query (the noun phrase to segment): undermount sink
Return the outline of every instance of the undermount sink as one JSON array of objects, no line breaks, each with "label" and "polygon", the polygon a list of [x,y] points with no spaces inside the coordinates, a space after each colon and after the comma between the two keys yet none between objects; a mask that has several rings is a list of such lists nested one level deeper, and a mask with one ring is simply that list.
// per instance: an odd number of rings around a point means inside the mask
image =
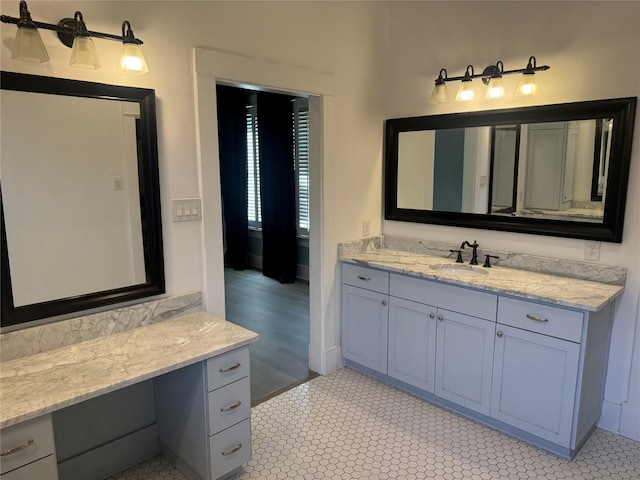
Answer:
[{"label": "undermount sink", "polygon": [[482,276],[488,274],[487,270],[480,267],[476,267],[469,265],[453,263],[454,264],[447,263],[442,264],[435,264],[430,266],[431,269],[446,273],[455,275],[474,276]]}]

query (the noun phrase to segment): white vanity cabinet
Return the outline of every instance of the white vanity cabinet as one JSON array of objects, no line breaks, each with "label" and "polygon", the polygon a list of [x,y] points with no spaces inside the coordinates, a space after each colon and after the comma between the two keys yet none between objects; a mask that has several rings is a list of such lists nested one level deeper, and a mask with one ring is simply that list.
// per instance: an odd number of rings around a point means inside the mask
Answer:
[{"label": "white vanity cabinet", "polygon": [[505,295],[344,263],[342,294],[342,350],[346,363],[435,402],[565,457],[572,457],[593,429],[601,414],[611,326],[611,302],[596,312],[577,310]]},{"label": "white vanity cabinet", "polygon": [[345,265],[343,271],[342,306],[342,318],[349,320],[342,323],[342,355],[346,358],[383,374],[387,373],[388,298],[389,273],[353,265]]},{"label": "white vanity cabinet", "polygon": [[342,349],[344,358],[375,371],[479,412],[489,414],[489,408],[496,305],[496,295],[385,272],[360,266],[344,264],[342,295]]},{"label": "white vanity cabinet", "polygon": [[[411,351],[403,354],[408,358],[418,354],[420,365],[423,369],[426,361],[430,366],[429,374],[433,375],[433,388],[424,390],[446,400],[450,401],[480,413],[488,414],[489,410],[497,295],[444,284],[437,282],[395,274],[390,275],[390,295],[392,299],[402,299],[427,306],[423,320],[432,326],[426,334],[421,329],[414,333],[419,337],[408,344],[396,343],[395,350],[403,348]],[[413,350],[414,344],[434,336],[435,331],[435,337],[427,349]],[[404,337],[409,337],[411,333],[405,330]],[[403,381],[407,380],[397,376],[393,377]],[[420,386],[410,382],[406,382],[415,386]],[[390,368],[389,375],[393,376]]]},{"label": "white vanity cabinet", "polygon": [[586,437],[599,417],[603,393],[609,326],[609,307],[597,313],[584,312],[505,297],[500,297],[496,336],[491,416],[501,421],[568,449],[576,449]]},{"label": "white vanity cabinet", "polygon": [[44,415],[10,427],[5,428],[0,431],[0,464],[2,480],[32,480],[36,479],[49,480],[58,480],[53,430],[51,415]]},{"label": "white vanity cabinet", "polygon": [[389,299],[388,374],[391,377],[430,393],[434,393],[436,364],[436,317],[437,309],[432,306],[394,297]]},{"label": "white vanity cabinet", "polygon": [[437,343],[436,378],[435,395],[472,410],[488,415],[490,410],[491,388],[491,375],[492,371],[495,322],[490,321],[441,309],[439,309],[437,316]]},{"label": "white vanity cabinet", "polygon": [[206,480],[223,478],[236,470],[251,459],[250,399],[249,366],[249,346],[237,349],[154,379],[158,433],[163,453],[190,478]]}]

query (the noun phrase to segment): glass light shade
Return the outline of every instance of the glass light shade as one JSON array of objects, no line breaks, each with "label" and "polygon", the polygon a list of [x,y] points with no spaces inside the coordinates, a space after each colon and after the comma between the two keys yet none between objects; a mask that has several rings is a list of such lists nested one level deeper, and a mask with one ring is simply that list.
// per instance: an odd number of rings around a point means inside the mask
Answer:
[{"label": "glass light shade", "polygon": [[12,59],[32,62],[37,63],[41,63],[49,61],[49,57],[44,44],[36,28],[20,27],[17,30],[12,49]]},{"label": "glass light shade", "polygon": [[70,66],[93,69],[97,69],[102,66],[96,49],[92,39],[87,36],[76,36],[74,39],[69,64]]},{"label": "glass light shade", "polygon": [[475,95],[475,91],[473,85],[471,81],[465,82],[463,81],[460,87],[457,92],[455,100],[458,101],[469,101],[473,99]]},{"label": "glass light shade", "polygon": [[141,48],[139,45],[132,43],[125,43],[123,46],[122,52],[120,60],[119,69],[124,72],[143,74],[147,73],[149,70]]},{"label": "glass light shade", "polygon": [[533,95],[539,95],[539,87],[536,78],[536,74],[523,74],[516,91],[516,95],[524,96]]},{"label": "glass light shade", "polygon": [[429,102],[433,104],[446,103],[450,102],[447,89],[445,83],[439,85],[435,85],[429,100]]},{"label": "glass light shade", "polygon": [[504,96],[504,87],[503,82],[501,76],[496,78],[491,78],[490,82],[487,88],[485,96],[486,99],[499,98]]}]

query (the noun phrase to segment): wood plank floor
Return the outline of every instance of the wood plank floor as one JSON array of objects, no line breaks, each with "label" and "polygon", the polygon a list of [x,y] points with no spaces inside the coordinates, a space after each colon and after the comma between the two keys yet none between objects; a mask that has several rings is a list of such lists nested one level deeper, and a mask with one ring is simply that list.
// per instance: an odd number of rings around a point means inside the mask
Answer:
[{"label": "wood plank floor", "polygon": [[308,369],[309,317],[309,283],[299,281],[292,284],[281,284],[276,280],[263,276],[261,272],[254,270],[235,271],[231,269],[225,269],[226,307],[227,320],[251,330],[259,334],[259,340],[251,345],[251,378],[252,404],[257,404],[288,388],[298,385],[312,376]]}]

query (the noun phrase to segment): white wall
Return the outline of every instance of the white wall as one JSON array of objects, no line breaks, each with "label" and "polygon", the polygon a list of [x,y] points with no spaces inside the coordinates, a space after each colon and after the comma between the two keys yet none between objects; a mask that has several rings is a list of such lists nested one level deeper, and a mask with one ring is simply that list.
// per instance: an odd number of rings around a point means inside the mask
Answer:
[{"label": "white wall", "polygon": [[[640,60],[637,53],[640,39],[640,2],[388,2],[108,2],[42,2],[31,0],[28,5],[35,19],[54,23],[80,7],[90,30],[118,33],[123,19],[130,20],[137,36],[142,38],[151,73],[141,77],[120,74],[114,67],[121,47],[115,42],[96,40],[104,67],[94,72],[67,67],[69,51],[49,32],[42,32],[52,61],[42,66],[10,61],[9,46],[16,27],[2,24],[1,66],[5,70],[151,88],[156,89],[167,289],[169,293],[203,289],[202,226],[197,222],[171,223],[169,213],[170,199],[199,195],[193,79],[192,48],[203,47],[329,73],[336,77],[335,107],[331,112],[336,134],[335,148],[324,153],[327,173],[323,202],[333,202],[335,214],[324,227],[332,230],[331,237],[338,241],[362,237],[362,220],[371,220],[371,232],[453,242],[476,238],[485,247],[582,260],[584,241],[569,239],[382,221],[382,119],[388,118],[584,100],[640,95]],[[600,263],[630,266],[626,292],[616,307],[603,427],[628,433],[632,428],[618,425],[621,413],[629,419],[640,404],[640,388],[629,390],[640,281],[640,153],[636,145],[633,155],[623,244],[602,244]],[[462,107],[454,102],[437,107],[427,103],[438,69],[446,67],[452,75],[462,74],[468,62],[480,66],[502,59],[506,68],[522,68],[531,54],[553,68],[539,77],[543,94],[535,98],[508,98],[491,102],[483,100]],[[18,1],[1,1],[1,13],[17,16]],[[326,335],[338,343],[337,325],[325,325]],[[517,79],[505,79],[506,87],[515,89]],[[637,354],[633,374],[640,375]],[[636,136],[640,140],[640,121],[636,122]]]},{"label": "white wall", "polygon": [[[316,269],[335,271],[336,242],[362,236],[362,220],[369,219],[372,233],[381,230],[382,141],[383,99],[380,95],[386,38],[386,27],[380,4],[364,2],[345,3],[267,2],[128,2],[94,1],[81,3],[29,1],[29,7],[34,19],[53,23],[80,8],[89,29],[118,34],[122,20],[129,19],[137,36],[143,40],[150,73],[141,77],[119,73],[115,67],[121,46],[116,42],[96,40],[103,66],[99,71],[90,71],[68,67],[69,50],[61,44],[52,32],[41,31],[51,59],[50,63],[38,64],[10,61],[10,49],[16,26],[2,24],[1,62],[4,70],[150,88],[156,89],[158,113],[158,142],[167,294],[203,289],[205,272],[202,222],[172,223],[169,215],[171,199],[201,196],[200,187],[194,81],[193,48],[200,47],[326,73],[335,77],[335,96],[323,106],[335,138],[330,149],[324,151],[323,206],[338,205],[335,209],[311,204],[312,214],[325,216],[323,236],[333,239],[322,254],[311,257]],[[339,332],[331,313],[321,327],[328,348],[338,346]],[[334,311],[333,275],[324,275],[322,309],[327,312]],[[1,13],[15,16],[18,12],[18,1],[1,1]]]},{"label": "white wall", "polygon": [[[144,283],[145,279],[141,232],[134,121],[124,115],[125,102],[61,96],[2,90],[2,180],[8,248],[10,253],[14,304],[19,306]],[[120,190],[113,187],[114,177],[119,177],[122,184]],[[131,230],[132,218],[137,218],[138,230]],[[134,122],[129,132],[124,126],[129,120]],[[125,142],[126,134],[135,137],[132,142]],[[130,198],[136,202],[130,206]]]},{"label": "white wall", "polygon": [[[640,96],[640,2],[520,2],[412,2],[393,5],[389,10],[390,26],[387,76],[384,95],[387,100],[387,117],[425,115],[632,96]],[[637,379],[640,375],[640,353],[632,361],[640,288],[640,172],[640,119],[636,117],[635,144],[632,156],[623,244],[605,243],[601,245],[600,263],[625,266],[629,269],[625,293],[616,305],[603,416],[600,424],[605,428],[639,438],[640,394]],[[539,65],[548,64],[552,69],[538,75],[542,94],[532,98],[509,96],[499,100],[476,100],[469,104],[451,103],[433,106],[427,101],[440,68],[446,68],[450,76],[462,75],[467,64],[474,64],[477,71],[499,60],[503,60],[506,69],[524,68],[530,55],[535,55]],[[584,241],[541,236],[384,221],[383,234],[457,243],[474,237],[484,247],[562,258],[583,260]],[[515,90],[518,78],[504,77],[507,92]],[[635,378],[634,389],[629,389],[631,378]]]}]

